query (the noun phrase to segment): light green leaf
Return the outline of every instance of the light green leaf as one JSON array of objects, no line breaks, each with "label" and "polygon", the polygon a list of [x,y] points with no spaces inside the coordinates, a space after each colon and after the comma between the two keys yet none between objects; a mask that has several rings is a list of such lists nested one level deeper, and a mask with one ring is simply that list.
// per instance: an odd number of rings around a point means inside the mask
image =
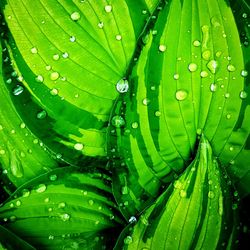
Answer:
[{"label": "light green leaf", "polygon": [[[39,249],[62,249],[63,245],[69,247],[76,244],[80,249],[100,249],[99,247],[113,241],[107,238],[106,234],[110,234],[115,227],[117,231],[112,234],[118,233],[120,227],[123,223],[118,210],[113,200],[110,185],[110,178],[104,173],[97,171],[87,173],[79,171],[77,168],[61,168],[52,171],[35,179],[18,189],[13,195],[0,209],[0,217],[1,223],[9,230]],[[105,234],[105,239],[102,239]]]},{"label": "light green leaf", "polygon": [[229,246],[234,248],[237,244],[236,242],[237,230],[237,204],[232,201],[230,188],[227,183],[228,177],[224,175],[213,155],[211,147],[207,140],[202,136],[197,154],[194,160],[177,180],[159,197],[155,203],[151,206],[140,216],[137,224],[129,226],[130,230],[126,229],[122,234],[115,248],[116,249],[129,249],[133,250],[142,249],[220,249],[228,249]]}]

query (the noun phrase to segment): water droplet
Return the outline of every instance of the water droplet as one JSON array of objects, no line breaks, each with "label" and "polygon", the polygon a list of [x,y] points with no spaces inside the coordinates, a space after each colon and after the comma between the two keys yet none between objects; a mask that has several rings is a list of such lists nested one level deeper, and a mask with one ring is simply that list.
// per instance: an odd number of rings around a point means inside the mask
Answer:
[{"label": "water droplet", "polygon": [[225,95],[225,98],[229,98],[230,97],[230,93],[225,93],[224,97]]},{"label": "water droplet", "polygon": [[165,52],[166,50],[166,45],[161,44],[160,46],[159,44],[159,51],[161,52]]},{"label": "water droplet", "polygon": [[65,202],[61,202],[58,204],[58,208],[65,208],[66,206]]},{"label": "water droplet", "polygon": [[25,123],[22,122],[20,125],[20,128],[23,129],[26,127]]},{"label": "water droplet", "polygon": [[54,96],[58,95],[59,92],[58,89],[54,88],[50,91],[50,94]]},{"label": "water droplet", "polygon": [[200,75],[203,79],[204,78],[208,77],[208,72],[206,71],[201,71]]},{"label": "water droplet", "polygon": [[47,71],[51,70],[51,66],[50,65],[46,65],[45,68]]},{"label": "water droplet", "polygon": [[248,95],[247,92],[243,91],[241,91],[240,94],[240,98],[242,99],[246,99]]},{"label": "water droplet", "polygon": [[104,7],[105,11],[105,12],[110,13],[112,10],[112,6],[111,5],[107,5]]},{"label": "water droplet", "polygon": [[179,74],[175,73],[177,74],[174,74],[174,79],[177,80],[179,79]]},{"label": "water droplet", "polygon": [[57,72],[52,72],[50,75],[50,79],[53,81],[57,80],[59,77],[59,73]]},{"label": "water droplet", "polygon": [[21,206],[22,202],[19,200],[16,201],[16,205],[17,207]]},{"label": "water droplet", "polygon": [[183,188],[183,184],[178,180],[177,179],[174,183],[174,188],[178,189],[182,189]]},{"label": "water droplet", "polygon": [[54,236],[53,235],[49,235],[48,239],[50,240],[54,240]]},{"label": "water droplet", "polygon": [[66,52],[65,51],[62,55],[62,57],[66,59],[67,58],[69,57],[69,54]]},{"label": "water droplet", "polygon": [[37,54],[38,52],[38,51],[36,47],[32,47],[34,48],[31,48],[31,53],[33,54]]},{"label": "water droplet", "polygon": [[103,22],[99,22],[98,25],[98,26],[101,30],[104,26],[104,23]]},{"label": "water droplet", "polygon": [[117,36],[116,34],[116,39],[117,41],[121,41],[122,39],[122,37],[119,33]]},{"label": "water droplet", "polygon": [[212,60],[207,63],[207,67],[210,71],[211,73],[215,74],[218,70],[218,62],[216,60]]},{"label": "water droplet", "polygon": [[226,117],[226,119],[231,119],[231,114],[227,114]]},{"label": "water droplet", "polygon": [[230,63],[227,67],[228,71],[233,72],[236,70],[235,66],[231,64]]},{"label": "water droplet", "polygon": [[241,73],[242,78],[243,77],[247,77],[248,75],[248,71],[246,70],[242,70]]},{"label": "water droplet", "polygon": [[116,85],[116,88],[119,93],[124,93],[128,91],[129,87],[128,80],[127,80],[123,78],[124,79],[119,80]]},{"label": "water droplet", "polygon": [[178,90],[175,95],[177,100],[180,101],[182,101],[186,99],[188,95],[187,91],[183,90]]},{"label": "water droplet", "polygon": [[210,50],[206,50],[202,53],[202,57],[203,59],[208,61],[210,59],[211,55],[211,51]]},{"label": "water droplet", "polygon": [[161,116],[161,112],[160,111],[156,111],[155,114],[156,118],[157,117]]},{"label": "water droplet", "polygon": [[21,94],[24,90],[23,86],[19,85],[17,85],[13,90],[13,92],[12,90],[13,95],[17,96]]},{"label": "water droplet", "polygon": [[131,244],[133,240],[131,236],[126,236],[124,239],[124,243],[128,245],[129,244]]},{"label": "water droplet", "polygon": [[201,44],[201,42],[199,40],[195,40],[194,42],[193,40],[193,44],[195,47],[199,47]]},{"label": "water droplet", "polygon": [[94,201],[93,200],[89,200],[88,202],[91,207],[94,203]]},{"label": "water droplet", "polygon": [[233,151],[234,149],[234,147],[232,146],[228,148],[230,149],[228,150]]},{"label": "water droplet", "polygon": [[134,223],[138,221],[137,220],[135,216],[132,216],[130,217],[128,222],[130,223]]},{"label": "water droplet", "polygon": [[38,82],[41,83],[45,80],[44,79],[42,75],[37,75],[35,79],[37,83]]},{"label": "water droplet", "polygon": [[65,214],[61,214],[60,217],[63,221],[69,221],[70,217],[70,215],[66,213]]},{"label": "water droplet", "polygon": [[132,128],[135,129],[139,127],[139,124],[137,122],[133,122],[131,125]]},{"label": "water droplet", "polygon": [[150,102],[151,101],[147,98],[144,98],[142,101],[143,105],[147,106]]},{"label": "water droplet", "polygon": [[208,198],[212,199],[213,197],[214,199],[215,195],[213,191],[209,191],[208,194]]},{"label": "water droplet", "polygon": [[215,55],[216,55],[217,59],[218,58],[222,55],[222,51],[217,51]]},{"label": "water droplet", "polygon": [[56,174],[53,174],[49,176],[49,179],[52,181],[56,181],[57,179],[58,178]]},{"label": "water droplet", "polygon": [[84,147],[82,143],[77,143],[74,145],[74,149],[79,151],[83,150]]},{"label": "water droplet", "polygon": [[185,198],[187,196],[187,192],[184,190],[180,190],[179,194],[181,198]]},{"label": "water droplet", "polygon": [[111,122],[113,126],[116,126],[114,127],[119,128],[125,125],[125,120],[123,119],[124,118],[118,115],[117,115],[113,117]]},{"label": "water droplet", "polygon": [[220,21],[220,19],[216,16],[215,16],[211,18],[211,23],[215,28],[221,26]]},{"label": "water droplet", "polygon": [[76,37],[74,36],[70,36],[70,39],[69,37],[70,42],[75,42],[76,41]]},{"label": "water droplet", "polygon": [[53,56],[53,60],[55,60],[55,61],[59,60],[60,57],[59,54],[54,54]]},{"label": "water droplet", "polygon": [[124,195],[128,194],[128,187],[127,186],[123,186],[121,190],[122,195]]},{"label": "water droplet", "polygon": [[38,119],[43,119],[47,116],[47,112],[45,110],[41,110],[43,111],[38,112],[36,116]]},{"label": "water droplet", "polygon": [[196,71],[198,67],[197,64],[194,63],[190,63],[188,66],[189,71],[191,72],[195,72]]},{"label": "water droplet", "polygon": [[70,17],[73,21],[78,21],[79,20],[81,16],[79,12],[73,12]]},{"label": "water droplet", "polygon": [[35,189],[35,190],[37,193],[41,193],[45,192],[45,191],[47,188],[45,184],[39,184]]},{"label": "water droplet", "polygon": [[29,197],[30,193],[31,192],[27,189],[23,189],[22,192],[22,197]]},{"label": "water droplet", "polygon": [[242,16],[243,18],[247,18],[248,17],[247,13],[243,13]]},{"label": "water droplet", "polygon": [[210,85],[210,89],[213,93],[214,92],[217,90],[217,84],[213,83]]}]

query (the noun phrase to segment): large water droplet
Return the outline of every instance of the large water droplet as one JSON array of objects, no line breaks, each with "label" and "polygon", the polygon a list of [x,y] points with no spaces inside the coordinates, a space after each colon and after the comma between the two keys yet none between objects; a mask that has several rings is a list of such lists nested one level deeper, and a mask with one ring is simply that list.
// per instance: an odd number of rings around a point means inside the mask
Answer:
[{"label": "large water droplet", "polygon": [[247,77],[248,75],[248,71],[246,70],[242,70],[241,73],[242,78],[243,77]]},{"label": "large water droplet", "polygon": [[70,17],[73,21],[78,21],[79,20],[81,16],[79,12],[73,12]]},{"label": "large water droplet", "polygon": [[214,92],[217,90],[217,84],[213,83],[210,85],[210,89],[213,93]]},{"label": "large water droplet", "polygon": [[37,193],[41,193],[45,192],[47,188],[45,184],[39,184],[35,189],[35,190]]},{"label": "large water droplet", "polygon": [[50,75],[50,79],[53,81],[57,80],[59,77],[59,73],[57,72],[52,72]]},{"label": "large water droplet", "polygon": [[116,85],[116,88],[119,93],[124,93],[128,91],[129,87],[128,81],[127,80],[123,78],[124,79],[119,80]]},{"label": "large water droplet", "polygon": [[241,91],[240,94],[240,98],[242,99],[246,99],[248,95],[246,91]]},{"label": "large water droplet", "polygon": [[178,90],[175,95],[177,100],[180,101],[182,101],[186,99],[188,95],[187,91],[185,90]]},{"label": "large water droplet", "polygon": [[42,83],[44,80],[43,76],[41,75],[37,75],[36,79],[35,77],[36,82]]},{"label": "large water droplet", "polygon": [[211,73],[215,74],[218,70],[218,66],[219,66],[217,61],[215,60],[210,60],[207,64],[207,68],[209,69]]},{"label": "large water droplet", "polygon": [[110,13],[112,10],[112,6],[111,5],[107,5],[104,7],[105,11],[105,12]]},{"label": "large water droplet", "polygon": [[190,63],[188,66],[189,71],[191,72],[195,72],[196,71],[198,67],[197,64],[194,63]]},{"label": "large water droplet", "polygon": [[61,214],[60,217],[63,221],[69,221],[70,217],[70,215],[66,213],[65,214]]},{"label": "large water droplet", "polygon": [[124,118],[118,115],[117,115],[113,117],[111,122],[113,126],[117,127],[118,128],[119,128],[125,125],[125,120],[123,119]]},{"label": "large water droplet", "polygon": [[228,71],[233,72],[236,70],[235,66],[231,64],[230,63],[227,67]]},{"label": "large water droplet", "polygon": [[74,145],[74,149],[79,151],[83,150],[84,147],[82,143],[77,143]]},{"label": "large water droplet", "polygon": [[165,52],[166,50],[166,45],[162,44],[160,45],[159,46],[159,51],[161,52]]},{"label": "large water droplet", "polygon": [[17,96],[21,94],[24,90],[24,87],[20,85],[17,85],[13,90],[13,92],[12,90],[13,95]]}]

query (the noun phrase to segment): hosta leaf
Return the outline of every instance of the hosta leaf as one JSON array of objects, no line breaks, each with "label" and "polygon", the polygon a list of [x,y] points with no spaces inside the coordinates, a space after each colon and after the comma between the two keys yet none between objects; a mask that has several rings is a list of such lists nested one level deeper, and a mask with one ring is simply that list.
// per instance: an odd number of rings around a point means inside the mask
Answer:
[{"label": "hosta leaf", "polygon": [[[74,151],[78,151],[87,156],[106,156],[105,131],[110,111],[114,101],[118,95],[115,85],[124,75],[134,52],[137,40],[149,15],[147,11],[146,3],[142,0],[135,2],[131,0],[94,2],[90,1],[68,1],[62,0],[54,2],[39,0],[31,1],[17,1],[8,0],[2,8],[13,39],[9,39],[9,44],[16,69],[23,77],[22,82],[31,94],[33,99],[41,108],[34,111],[34,106],[29,108],[27,104],[25,109],[30,109],[29,117],[24,110],[21,115],[26,115],[27,123],[38,131],[41,126],[48,122],[49,129],[40,131],[40,136],[45,137],[46,141],[54,151],[58,151],[63,144]],[[66,156],[72,160],[72,152],[65,151]],[[52,131],[54,136],[50,136],[48,130]],[[35,113],[44,122],[37,119]],[[60,143],[58,147],[54,145]]]},{"label": "hosta leaf", "polygon": [[196,157],[180,177],[158,198],[156,202],[145,211],[134,226],[129,226],[130,229],[126,229],[121,236],[117,244],[115,249],[181,249],[233,249],[237,244],[236,239],[237,231],[237,204],[232,203],[231,194],[227,182],[227,178],[220,170],[217,160],[214,158],[211,147],[206,139],[202,137]]},{"label": "hosta leaf", "polygon": [[[149,34],[147,42],[130,77],[130,92],[121,97],[114,110],[113,122],[114,128],[111,132],[114,136],[111,142],[111,157],[117,157],[115,163],[114,188],[116,197],[119,203],[126,204],[124,210],[127,217],[137,213],[145,206],[145,201],[149,201],[160,193],[161,188],[172,180],[176,173],[180,173],[190,161],[194,152],[197,136],[203,132],[209,140],[214,149],[214,153],[225,166],[242,151],[248,139],[250,127],[249,114],[249,108],[246,104],[246,98],[248,90],[244,85],[245,79],[245,72],[244,57],[236,24],[230,7],[226,1],[222,0],[203,1],[191,0],[172,0],[162,11],[153,29]],[[124,128],[117,126],[116,119],[123,119]],[[124,194],[120,191],[125,186],[128,191]],[[117,142],[117,149],[112,145]],[[237,173],[232,176],[237,177]]]},{"label": "hosta leaf", "polygon": [[[49,173],[37,178],[23,186],[0,208],[0,217],[1,223],[9,230],[39,249],[72,249],[74,245],[78,249],[98,249],[112,241],[105,235],[118,233],[119,226],[124,223],[113,201],[110,185],[110,179],[107,175],[96,170],[95,172],[79,172],[79,169],[73,168],[61,168],[52,171]],[[117,231],[111,232],[115,226]]]},{"label": "hosta leaf", "polygon": [[0,225],[0,237],[1,235],[0,242],[0,249],[3,250],[13,250],[17,249],[24,250],[34,250],[36,249],[24,241],[22,240],[14,234],[9,231],[5,228]]},{"label": "hosta leaf", "polygon": [[[5,184],[10,180],[17,187],[40,174],[44,173],[51,169],[55,168],[57,165],[56,161],[49,155],[42,143],[26,126],[12,103],[12,99],[9,93],[8,86],[8,79],[4,78],[2,66],[0,67],[0,97],[1,101],[0,118],[0,162],[3,173],[3,180]],[[2,65],[2,50],[0,44],[0,65]],[[23,90],[21,86],[19,86],[19,91]]]}]

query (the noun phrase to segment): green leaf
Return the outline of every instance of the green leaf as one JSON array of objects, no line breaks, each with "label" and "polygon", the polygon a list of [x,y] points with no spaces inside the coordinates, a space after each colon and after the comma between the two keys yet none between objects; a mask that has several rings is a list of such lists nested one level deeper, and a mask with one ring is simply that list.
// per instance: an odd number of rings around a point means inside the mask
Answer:
[{"label": "green leaf", "polygon": [[[16,94],[24,90],[20,84],[13,91],[15,92],[11,98],[7,85],[9,80],[4,77],[2,67],[0,69],[0,98],[2,101],[0,112],[0,134],[1,138],[0,143],[0,162],[4,176],[3,181],[8,187],[8,182],[10,181],[17,187],[40,174],[44,173],[58,166],[55,160],[48,154],[47,149],[43,144],[29,129],[23,121],[12,102],[12,97],[17,98]],[[0,43],[0,65],[2,65],[2,48]]]},{"label": "green leaf", "polygon": [[[35,113],[43,112],[40,120],[34,116],[34,105],[30,107],[33,116],[22,110],[21,115],[25,116],[29,126],[34,127],[34,131],[38,131],[46,122],[48,129],[40,131],[40,137],[45,138],[45,142],[57,153],[61,153],[63,145],[72,150],[64,157],[73,162],[73,156],[80,152],[87,156],[106,156],[106,128],[111,108],[118,95],[115,84],[124,76],[134,52],[137,40],[149,15],[142,12],[148,8],[143,0],[137,1],[127,0],[96,3],[92,1],[78,1],[70,2],[61,0],[53,3],[36,0],[31,2],[26,0],[18,2],[8,0],[2,9],[13,39],[9,38],[10,53],[12,57],[15,68],[23,77],[22,82],[30,93],[33,99],[40,107]],[[49,130],[55,135],[50,137]]]},{"label": "green leaf", "polygon": [[121,236],[115,248],[116,249],[160,249],[230,249],[226,247],[234,248],[237,244],[236,239],[237,233],[237,204],[233,202],[230,191],[230,187],[227,183],[228,177],[224,175],[219,166],[217,161],[214,157],[209,142],[202,136],[197,154],[194,160],[177,180],[158,198],[156,202],[145,211],[140,217],[137,224],[129,226],[130,230],[126,229]]},{"label": "green leaf", "polygon": [[[39,249],[60,249],[64,246],[78,245],[82,249],[99,249],[100,245],[104,245],[113,242],[106,237],[115,227],[117,231],[112,233],[114,234],[119,231],[118,228],[124,223],[113,200],[110,185],[110,177],[104,173],[96,170],[91,172],[82,172],[75,168],[61,168],[52,171],[37,178],[18,189],[8,201],[6,201],[0,209],[0,217],[1,223],[9,230],[15,233],[21,238]],[[105,238],[103,242],[103,235]]]}]

